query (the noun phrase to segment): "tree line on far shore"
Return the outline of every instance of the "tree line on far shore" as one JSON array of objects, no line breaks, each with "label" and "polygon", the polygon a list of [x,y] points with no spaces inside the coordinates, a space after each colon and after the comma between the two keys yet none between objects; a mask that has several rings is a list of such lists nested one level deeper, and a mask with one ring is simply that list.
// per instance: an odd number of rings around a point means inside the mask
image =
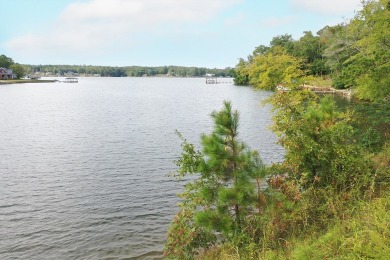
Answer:
[{"label": "tree line on far shore", "polygon": [[54,76],[80,75],[110,77],[132,77],[155,76],[189,77],[202,77],[209,74],[219,77],[233,77],[235,74],[234,69],[228,67],[223,69],[215,68],[196,67],[174,66],[173,65],[167,66],[157,66],[153,67],[141,66],[125,66],[121,67],[107,66],[83,65],[28,65],[15,63],[13,59],[4,55],[0,55],[0,67],[12,69],[16,75],[20,78],[27,75]]},{"label": "tree line on far shore", "polygon": [[24,65],[27,74],[35,74],[56,76],[77,75],[99,76],[104,77],[126,77],[161,76],[184,77],[201,77],[211,73],[217,77],[233,77],[234,73],[232,68],[219,69],[215,68],[211,69],[210,68],[198,67],[170,66],[158,66],[154,67],[138,66],[129,66],[119,67],[105,66],[83,65]]}]

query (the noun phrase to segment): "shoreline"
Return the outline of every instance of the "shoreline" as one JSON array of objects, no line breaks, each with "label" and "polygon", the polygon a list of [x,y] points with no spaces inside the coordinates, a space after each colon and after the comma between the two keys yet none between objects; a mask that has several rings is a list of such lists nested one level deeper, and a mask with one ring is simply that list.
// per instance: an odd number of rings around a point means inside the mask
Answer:
[{"label": "shoreline", "polygon": [[53,83],[57,81],[58,80],[34,80],[28,79],[24,80],[22,79],[20,80],[0,80],[0,85],[18,84],[31,83]]},{"label": "shoreline", "polygon": [[316,86],[305,84],[301,88],[309,90],[315,93],[326,94],[339,94],[344,96],[348,96],[348,97],[352,96],[352,92],[351,89],[336,89],[330,86]]}]

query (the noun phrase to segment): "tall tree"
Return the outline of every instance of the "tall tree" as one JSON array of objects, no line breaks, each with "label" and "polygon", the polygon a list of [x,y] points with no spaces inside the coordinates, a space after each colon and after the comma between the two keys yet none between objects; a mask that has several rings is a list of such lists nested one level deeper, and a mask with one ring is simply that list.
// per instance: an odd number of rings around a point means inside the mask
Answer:
[{"label": "tall tree", "polygon": [[294,47],[293,52],[294,56],[298,57],[304,60],[304,66],[308,71],[309,74],[314,75],[321,75],[326,74],[328,70],[325,64],[324,57],[323,59],[322,53],[325,47],[325,44],[321,44],[320,38],[319,36],[315,36],[309,31],[305,31],[303,36],[298,40],[294,42]]},{"label": "tall tree", "polygon": [[221,111],[212,113],[212,117],[215,125],[213,132],[209,135],[202,135],[201,140],[203,147],[203,153],[207,159],[201,165],[200,169],[204,177],[203,181],[207,183],[202,189],[200,196],[205,199],[205,208],[203,212],[198,212],[196,220],[201,224],[210,228],[217,229],[221,228],[225,231],[240,230],[242,221],[252,196],[254,192],[254,188],[250,180],[249,167],[250,165],[251,153],[247,151],[244,143],[238,141],[238,124],[239,116],[237,111],[233,111],[230,102],[224,102],[224,107]]},{"label": "tall tree", "polygon": [[[255,190],[255,179],[261,177],[260,173],[264,172],[263,166],[257,152],[250,151],[243,142],[238,140],[238,127],[239,115],[237,111],[233,111],[231,103],[225,101],[223,110],[211,114],[214,121],[214,128],[210,135],[203,134],[201,137],[202,151],[195,151],[194,146],[183,140],[183,152],[181,158],[176,162],[179,167],[176,176],[180,178],[190,174],[195,174],[199,177],[186,185],[184,193],[180,195],[183,200],[181,204],[181,211],[172,225],[173,229],[169,233],[166,248],[166,254],[172,255],[182,243],[189,245],[187,252],[193,252],[191,246],[199,245],[193,238],[191,242],[176,236],[179,229],[185,230],[181,233],[190,234],[191,238],[202,237],[215,238],[219,232],[226,240],[231,240],[240,235],[247,217],[253,213],[257,203],[257,194]],[[186,229],[178,224],[186,221]]]},{"label": "tall tree", "polygon": [[390,99],[390,24],[390,9],[388,0],[382,0],[374,1],[373,0],[365,2],[364,7],[355,17],[350,25],[352,32],[359,31],[364,35],[354,44],[359,51],[356,57],[356,63],[363,68],[363,72],[357,77],[357,88],[358,96],[365,99],[375,100]]},{"label": "tall tree", "polygon": [[253,62],[248,66],[249,83],[254,86],[266,90],[274,90],[278,84],[282,84],[292,88],[298,86],[305,73],[304,71],[300,69],[302,65],[302,61],[298,58],[289,55],[284,48],[280,46],[276,46],[264,55],[261,55],[254,57]]},{"label": "tall tree", "polygon": [[264,45],[260,45],[256,47],[252,54],[254,55],[252,56],[256,56],[266,54],[270,49],[270,47]]},{"label": "tall tree", "polygon": [[246,61],[245,60],[241,58],[236,66],[235,70],[234,71],[234,83],[237,85],[247,85],[249,84],[249,80],[248,69],[247,70],[248,65]]},{"label": "tall tree", "polygon": [[390,11],[388,7],[389,0],[370,0],[363,2],[363,9],[357,13],[353,19],[348,23],[344,24],[335,34],[325,52],[328,59],[328,65],[332,68],[334,85],[339,88],[356,88],[358,96],[363,99],[378,100],[389,98],[390,94],[390,79],[389,75],[390,69]]},{"label": "tall tree", "polygon": [[25,69],[22,65],[18,64],[14,64],[10,66],[10,69],[12,69],[14,74],[15,74],[18,79],[19,79],[25,76],[26,72],[25,73]]},{"label": "tall tree", "polygon": [[270,45],[271,49],[273,47],[280,46],[284,48],[286,50],[288,54],[292,54],[293,53],[294,45],[294,41],[291,34],[285,34],[283,35],[276,36],[270,41]]},{"label": "tall tree", "polygon": [[3,54],[4,55],[0,55],[0,67],[6,68],[10,68],[10,66],[14,64],[14,62],[12,58],[8,57]]}]

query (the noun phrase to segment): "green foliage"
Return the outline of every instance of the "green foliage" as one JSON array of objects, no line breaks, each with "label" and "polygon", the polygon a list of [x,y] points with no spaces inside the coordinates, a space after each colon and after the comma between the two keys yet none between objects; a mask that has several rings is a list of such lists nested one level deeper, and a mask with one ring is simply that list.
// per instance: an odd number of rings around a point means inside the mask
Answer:
[{"label": "green foliage", "polygon": [[368,65],[376,66],[380,66],[380,70],[384,69],[388,71],[389,67],[390,35],[390,10],[386,8],[387,7],[389,0],[371,1],[373,0],[364,2],[364,8],[359,12],[357,14],[350,24],[351,30],[358,31],[364,35],[354,44],[361,50],[360,56],[365,56],[367,60],[373,62]]},{"label": "green foliage", "polygon": [[379,192],[383,190],[388,190],[390,181],[390,141],[388,140],[383,147],[383,149],[372,157],[372,161],[375,162],[375,166],[376,182],[376,187],[375,187]]},{"label": "green foliage", "polygon": [[260,46],[256,47],[252,54],[253,56],[254,57],[260,55],[266,54],[270,49],[270,47],[263,45],[258,45]]},{"label": "green foliage", "polygon": [[347,220],[341,223],[337,223],[324,234],[319,237],[314,237],[297,243],[292,253],[292,259],[387,259],[390,254],[390,197],[388,192],[383,198],[376,199],[369,203],[364,203],[353,218]]},{"label": "green foliage", "polygon": [[321,42],[320,36],[315,36],[309,31],[305,31],[303,36],[298,40],[294,42],[294,46],[293,48],[292,55],[300,58],[304,60],[304,69],[307,70],[309,75],[314,75],[318,76],[321,75],[329,74],[329,70],[325,63],[323,55],[324,50],[326,45]]},{"label": "green foliage", "polygon": [[378,152],[389,138],[390,136],[390,103],[385,101],[380,101],[378,102],[361,102],[355,105],[354,104],[355,110],[353,124],[358,130],[355,135],[355,139],[359,141],[363,148],[371,152]]},{"label": "green foliage", "polygon": [[249,80],[250,84],[257,88],[268,90],[274,90],[280,84],[287,87],[293,88],[299,86],[305,73],[300,69],[301,65],[301,60],[287,54],[284,48],[279,46],[274,46],[267,54],[254,57],[253,62],[248,66]]},{"label": "green foliage", "polygon": [[355,209],[354,214],[344,221],[337,221],[332,223],[321,231],[309,230],[304,234],[290,238],[289,241],[285,240],[285,246],[277,248],[263,248],[259,245],[249,245],[246,251],[238,251],[231,245],[226,244],[221,247],[213,249],[202,255],[201,259],[307,259],[387,259],[390,252],[390,194],[387,192],[381,197],[368,202],[360,202]]},{"label": "green foliage", "polygon": [[354,144],[352,138],[354,131],[350,123],[350,114],[337,111],[334,101],[329,97],[323,97],[319,103],[315,102],[315,97],[306,92],[294,91],[287,93],[278,93],[269,101],[278,108],[277,109],[274,121],[275,123],[273,128],[280,137],[280,143],[286,148],[286,161],[292,168],[290,173],[295,178],[300,179],[300,184],[304,187],[309,187],[313,185],[316,187],[326,187],[330,186],[339,191],[345,191],[356,185],[363,185],[367,181],[369,169],[366,166],[370,165],[362,159],[362,151]]},{"label": "green foliage", "polygon": [[14,62],[13,59],[4,55],[0,55],[0,67],[11,69],[12,69],[18,80],[19,79],[26,75],[25,67],[19,64]]},{"label": "green foliage", "polygon": [[[268,101],[274,108],[274,122],[273,129],[279,138],[279,142],[286,150],[285,161],[267,168],[260,162],[257,154],[249,151],[240,143],[227,145],[238,128],[228,128],[238,121],[226,104],[224,111],[212,114],[216,126],[211,134],[202,136],[203,151],[195,151],[192,145],[186,144],[179,166],[178,175],[183,177],[190,172],[200,177],[186,185],[186,190],[182,195],[182,207],[190,207],[193,211],[193,216],[187,226],[199,228],[210,235],[220,235],[222,245],[209,243],[210,251],[200,252],[203,259],[357,259],[366,258],[385,259],[390,254],[389,243],[389,169],[390,165],[389,124],[390,73],[389,0],[371,0],[362,2],[364,7],[347,23],[331,27],[327,26],[314,35],[308,31],[296,42],[287,34],[273,38],[269,47],[261,45],[248,57],[248,61],[241,59],[235,70],[235,84],[250,84],[261,89],[272,90],[279,84],[291,91],[277,92]],[[375,101],[358,105],[356,111],[340,110],[330,97],[320,98],[311,92],[299,90],[299,86],[308,75],[322,75],[330,73],[337,88],[354,88],[359,98]],[[266,189],[261,183],[267,173],[268,183]]]},{"label": "green foliage", "polygon": [[347,22],[334,26],[326,26],[314,36],[312,32],[305,31],[303,36],[298,40],[293,40],[290,34],[275,36],[270,43],[270,47],[262,45],[258,46],[248,58],[248,62],[241,59],[236,69],[236,84],[244,84],[248,82],[253,86],[268,90],[273,90],[277,84],[287,85],[299,83],[299,79],[303,76],[324,76],[330,74],[333,81],[333,87],[340,89],[354,88],[356,97],[373,101],[390,100],[390,13],[388,0],[368,0],[362,1],[363,9],[357,12],[354,18]]},{"label": "green foliage", "polygon": [[324,51],[324,55],[328,58],[328,65],[333,69],[334,86],[338,88],[345,88],[356,87],[358,97],[363,99],[376,100],[380,100],[389,97],[390,93],[389,83],[390,84],[390,21],[390,11],[386,7],[388,4],[388,0],[370,0],[363,2],[363,7],[348,24],[343,25],[334,35],[331,39],[328,48]]},{"label": "green foliage", "polygon": [[364,199],[372,194],[378,187],[380,180],[375,173],[372,161],[362,148],[353,140],[355,131],[351,125],[351,114],[347,112],[340,112],[330,97],[325,97],[317,101],[317,97],[308,91],[291,91],[277,94],[270,98],[269,102],[274,105],[275,113],[273,129],[279,137],[279,141],[286,150],[285,160],[280,168],[276,168],[275,176],[270,179],[271,187],[281,194],[282,198],[280,202],[282,206],[280,215],[287,214],[285,218],[278,219],[282,226],[288,226],[287,233],[294,236],[308,228],[325,228],[332,219],[343,219],[355,201]]},{"label": "green foliage", "polygon": [[164,251],[164,255],[171,258],[180,259],[193,259],[198,252],[198,248],[209,248],[215,243],[216,239],[215,235],[209,232],[207,232],[200,227],[194,224],[193,219],[194,211],[186,209],[182,209],[175,217],[170,226],[168,233],[168,238],[165,245]]},{"label": "green foliage", "polygon": [[235,69],[234,78],[234,83],[237,85],[248,85],[249,83],[249,77],[247,69],[247,65],[245,61],[242,59],[241,58]]},{"label": "green foliage", "polygon": [[14,64],[14,62],[12,58],[8,57],[3,54],[1,55],[0,56],[0,67],[6,68],[10,68],[10,66]]},{"label": "green foliage", "polygon": [[361,142],[363,146],[369,149],[370,149],[373,147],[378,146],[379,143],[380,145],[381,139],[380,133],[373,128],[374,127],[369,127],[363,134],[361,138]]},{"label": "green foliage", "polygon": [[[210,252],[202,253],[202,259],[298,259],[319,258],[346,259],[367,258],[384,259],[389,253],[389,208],[388,197],[390,145],[386,144],[382,152],[372,157],[365,153],[360,143],[354,143],[355,131],[351,125],[353,113],[339,111],[330,97],[320,99],[309,91],[290,91],[276,94],[268,100],[275,107],[274,130],[278,134],[281,143],[286,149],[286,161],[266,169],[271,175],[268,181],[268,187],[256,197],[262,201],[258,214],[252,214],[244,219],[242,225],[246,230],[218,247],[214,247]],[[383,198],[371,200],[384,192]],[[207,216],[207,220],[212,222],[213,217]],[[367,142],[373,142],[371,137]]]},{"label": "green foliage", "polygon": [[45,74],[47,73],[55,75],[62,76],[69,74],[76,74],[99,75],[103,77],[124,77],[161,76],[195,77],[200,77],[206,74],[213,74],[219,77],[233,77],[233,72],[231,68],[219,69],[202,68],[194,67],[172,66],[146,67],[136,66],[116,67],[84,65],[24,65],[29,73],[40,73]]},{"label": "green foliage", "polygon": [[[180,196],[182,200],[181,204],[182,212],[191,212],[191,216],[179,214],[177,219],[172,223],[166,247],[166,254],[170,257],[174,257],[174,252],[178,252],[177,246],[183,244],[190,245],[186,252],[195,253],[206,246],[200,243],[194,244],[184,237],[182,242],[176,235],[176,230],[183,228],[178,223],[186,222],[185,226],[192,230],[201,230],[209,237],[214,237],[218,234],[225,240],[237,244],[242,242],[241,236],[247,228],[248,220],[258,205],[260,190],[256,191],[256,185],[265,174],[265,167],[257,153],[248,149],[244,143],[238,140],[238,127],[239,115],[237,111],[233,111],[230,102],[225,101],[223,109],[218,112],[213,112],[211,116],[214,121],[214,128],[210,135],[203,134],[201,137],[202,151],[196,151],[193,144],[189,144],[182,136],[182,155],[176,162],[178,169],[174,176],[180,179],[189,174],[195,174],[199,177],[186,184],[185,190]],[[170,242],[179,239],[178,243]],[[191,237],[196,236],[192,233]]]},{"label": "green foliage", "polygon": [[292,35],[287,34],[276,36],[270,41],[270,48],[278,46],[281,47],[286,50],[288,54],[292,54],[294,46],[294,41],[292,37]]},{"label": "green foliage", "polygon": [[[238,114],[232,112],[227,103],[222,111],[213,113],[215,127],[211,134],[202,136],[203,151],[195,151],[194,146],[184,140],[182,156],[178,161],[177,177],[183,177],[189,174],[197,174],[199,178],[187,184],[185,192],[181,196],[183,200],[181,204],[182,210],[192,210],[191,216],[184,219],[184,225],[174,229],[174,223],[167,241],[177,241],[167,245],[167,251],[178,252],[178,245],[189,245],[186,249],[190,258],[197,254],[201,259],[290,259],[327,258],[342,259],[374,257],[380,259],[388,254],[389,207],[388,197],[390,145],[385,144],[383,151],[375,155],[366,154],[361,143],[372,145],[377,141],[374,129],[369,127],[364,138],[358,143],[354,141],[356,135],[351,123],[356,123],[361,112],[340,111],[330,97],[320,98],[308,91],[293,90],[285,92],[277,92],[268,101],[273,105],[275,114],[273,129],[279,137],[280,142],[286,149],[285,161],[268,168],[263,164],[256,153],[249,152],[243,144],[232,142],[236,136],[237,130]],[[372,109],[372,127],[385,121],[380,106]],[[269,175],[267,188],[261,187],[261,181]],[[383,199],[369,201],[380,194],[385,194]],[[192,234],[183,236],[183,241],[178,240],[179,234]],[[239,215],[235,210],[239,204]],[[189,229],[181,231],[185,225]]]},{"label": "green foliage", "polygon": [[19,79],[25,76],[25,70],[23,66],[19,64],[14,64],[10,66],[10,69],[12,69],[14,74],[16,75],[17,79]]},{"label": "green foliage", "polygon": [[269,46],[261,45],[255,48],[252,54],[248,56],[248,61],[241,59],[236,67],[235,84],[240,85],[248,84],[268,90],[273,90],[277,84],[296,86],[303,82],[298,81],[304,76],[310,75],[323,76],[329,74],[330,71],[323,53],[329,41],[326,37],[327,30],[324,29],[319,36],[315,36],[310,32],[304,32],[304,36],[297,41],[293,40],[291,35],[287,34],[274,37],[271,41]]}]

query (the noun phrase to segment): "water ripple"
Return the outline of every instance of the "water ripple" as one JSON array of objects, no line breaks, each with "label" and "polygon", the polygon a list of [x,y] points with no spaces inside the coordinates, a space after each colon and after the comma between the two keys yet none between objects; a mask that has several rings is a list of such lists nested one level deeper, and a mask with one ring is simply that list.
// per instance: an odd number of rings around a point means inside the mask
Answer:
[{"label": "water ripple", "polygon": [[177,182],[165,175],[175,170],[174,160],[180,155],[180,141],[175,134],[176,129],[199,148],[199,134],[211,130],[210,112],[221,107],[223,100],[231,100],[234,107],[240,110],[241,120],[240,131],[242,139],[253,148],[259,150],[262,157],[268,163],[281,160],[284,151],[275,143],[275,136],[267,130],[271,120],[269,108],[259,106],[260,101],[270,95],[266,92],[256,92],[249,88],[240,88],[230,85],[209,86],[200,79],[141,78],[81,78],[78,84],[27,84],[15,86],[0,86],[0,179],[0,259],[159,259],[169,223],[177,210],[177,196],[186,181]]}]

